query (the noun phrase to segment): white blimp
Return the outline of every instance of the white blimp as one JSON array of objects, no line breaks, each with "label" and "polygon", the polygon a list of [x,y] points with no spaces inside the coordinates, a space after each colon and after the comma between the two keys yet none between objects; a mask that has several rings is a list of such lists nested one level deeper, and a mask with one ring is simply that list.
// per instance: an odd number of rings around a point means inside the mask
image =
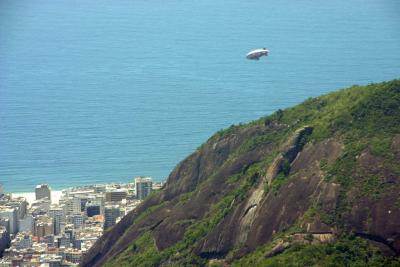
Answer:
[{"label": "white blimp", "polygon": [[247,59],[254,60],[258,60],[263,56],[268,56],[269,50],[265,49],[267,48],[263,48],[261,49],[257,49],[249,52],[246,56]]}]

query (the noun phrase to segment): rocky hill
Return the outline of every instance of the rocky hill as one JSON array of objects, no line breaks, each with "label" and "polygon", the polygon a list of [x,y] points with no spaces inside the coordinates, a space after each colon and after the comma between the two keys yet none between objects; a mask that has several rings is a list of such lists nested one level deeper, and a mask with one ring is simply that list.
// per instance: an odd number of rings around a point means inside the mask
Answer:
[{"label": "rocky hill", "polygon": [[341,266],[352,265],[363,266],[367,265],[399,266],[400,240],[400,79],[389,82],[353,87],[316,98],[310,98],[301,104],[244,125],[232,126],[215,134],[196,151],[176,166],[163,189],[154,193],[137,208],[103,236],[83,259],[82,266],[270,266],[294,265],[298,266],[327,265]]}]

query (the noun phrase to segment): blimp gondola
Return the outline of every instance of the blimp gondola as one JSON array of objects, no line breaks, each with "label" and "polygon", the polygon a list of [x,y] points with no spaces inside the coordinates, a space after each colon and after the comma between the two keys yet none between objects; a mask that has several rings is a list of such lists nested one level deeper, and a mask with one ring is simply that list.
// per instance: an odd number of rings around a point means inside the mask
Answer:
[{"label": "blimp gondola", "polygon": [[254,60],[258,60],[263,56],[268,56],[269,50],[265,49],[267,48],[263,48],[261,49],[257,49],[249,52],[246,56],[247,59]]}]

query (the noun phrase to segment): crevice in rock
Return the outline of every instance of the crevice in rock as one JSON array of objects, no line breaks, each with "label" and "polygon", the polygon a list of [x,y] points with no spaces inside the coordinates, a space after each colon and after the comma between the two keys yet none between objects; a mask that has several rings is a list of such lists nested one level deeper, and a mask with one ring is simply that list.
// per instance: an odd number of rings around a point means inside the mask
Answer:
[{"label": "crevice in rock", "polygon": [[290,165],[295,159],[301,151],[306,143],[306,139],[305,138],[311,134],[313,130],[313,128],[309,126],[304,126],[296,131],[292,137],[288,141],[284,146],[283,150],[275,159],[268,169],[265,181],[266,180],[269,186],[279,173],[284,172],[286,176],[290,171]]},{"label": "crevice in rock", "polygon": [[209,259],[221,259],[225,257],[226,253],[220,252],[203,252],[198,255],[202,258]]},{"label": "crevice in rock", "polygon": [[166,218],[163,219],[159,221],[155,224],[150,227],[149,229],[152,231],[160,225]]},{"label": "crevice in rock", "polygon": [[247,208],[242,216],[242,218],[246,216],[250,210],[258,206],[256,205],[258,204],[255,204],[251,205]]}]

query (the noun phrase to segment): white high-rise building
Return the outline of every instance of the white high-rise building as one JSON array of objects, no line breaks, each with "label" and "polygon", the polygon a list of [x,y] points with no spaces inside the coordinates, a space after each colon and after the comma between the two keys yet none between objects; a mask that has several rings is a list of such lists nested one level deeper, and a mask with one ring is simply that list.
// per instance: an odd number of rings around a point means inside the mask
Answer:
[{"label": "white high-rise building", "polygon": [[13,198],[7,203],[7,207],[14,208],[18,211],[17,212],[18,219],[20,219],[24,218],[27,212],[28,204],[28,203],[24,197],[20,197],[16,198]]}]

